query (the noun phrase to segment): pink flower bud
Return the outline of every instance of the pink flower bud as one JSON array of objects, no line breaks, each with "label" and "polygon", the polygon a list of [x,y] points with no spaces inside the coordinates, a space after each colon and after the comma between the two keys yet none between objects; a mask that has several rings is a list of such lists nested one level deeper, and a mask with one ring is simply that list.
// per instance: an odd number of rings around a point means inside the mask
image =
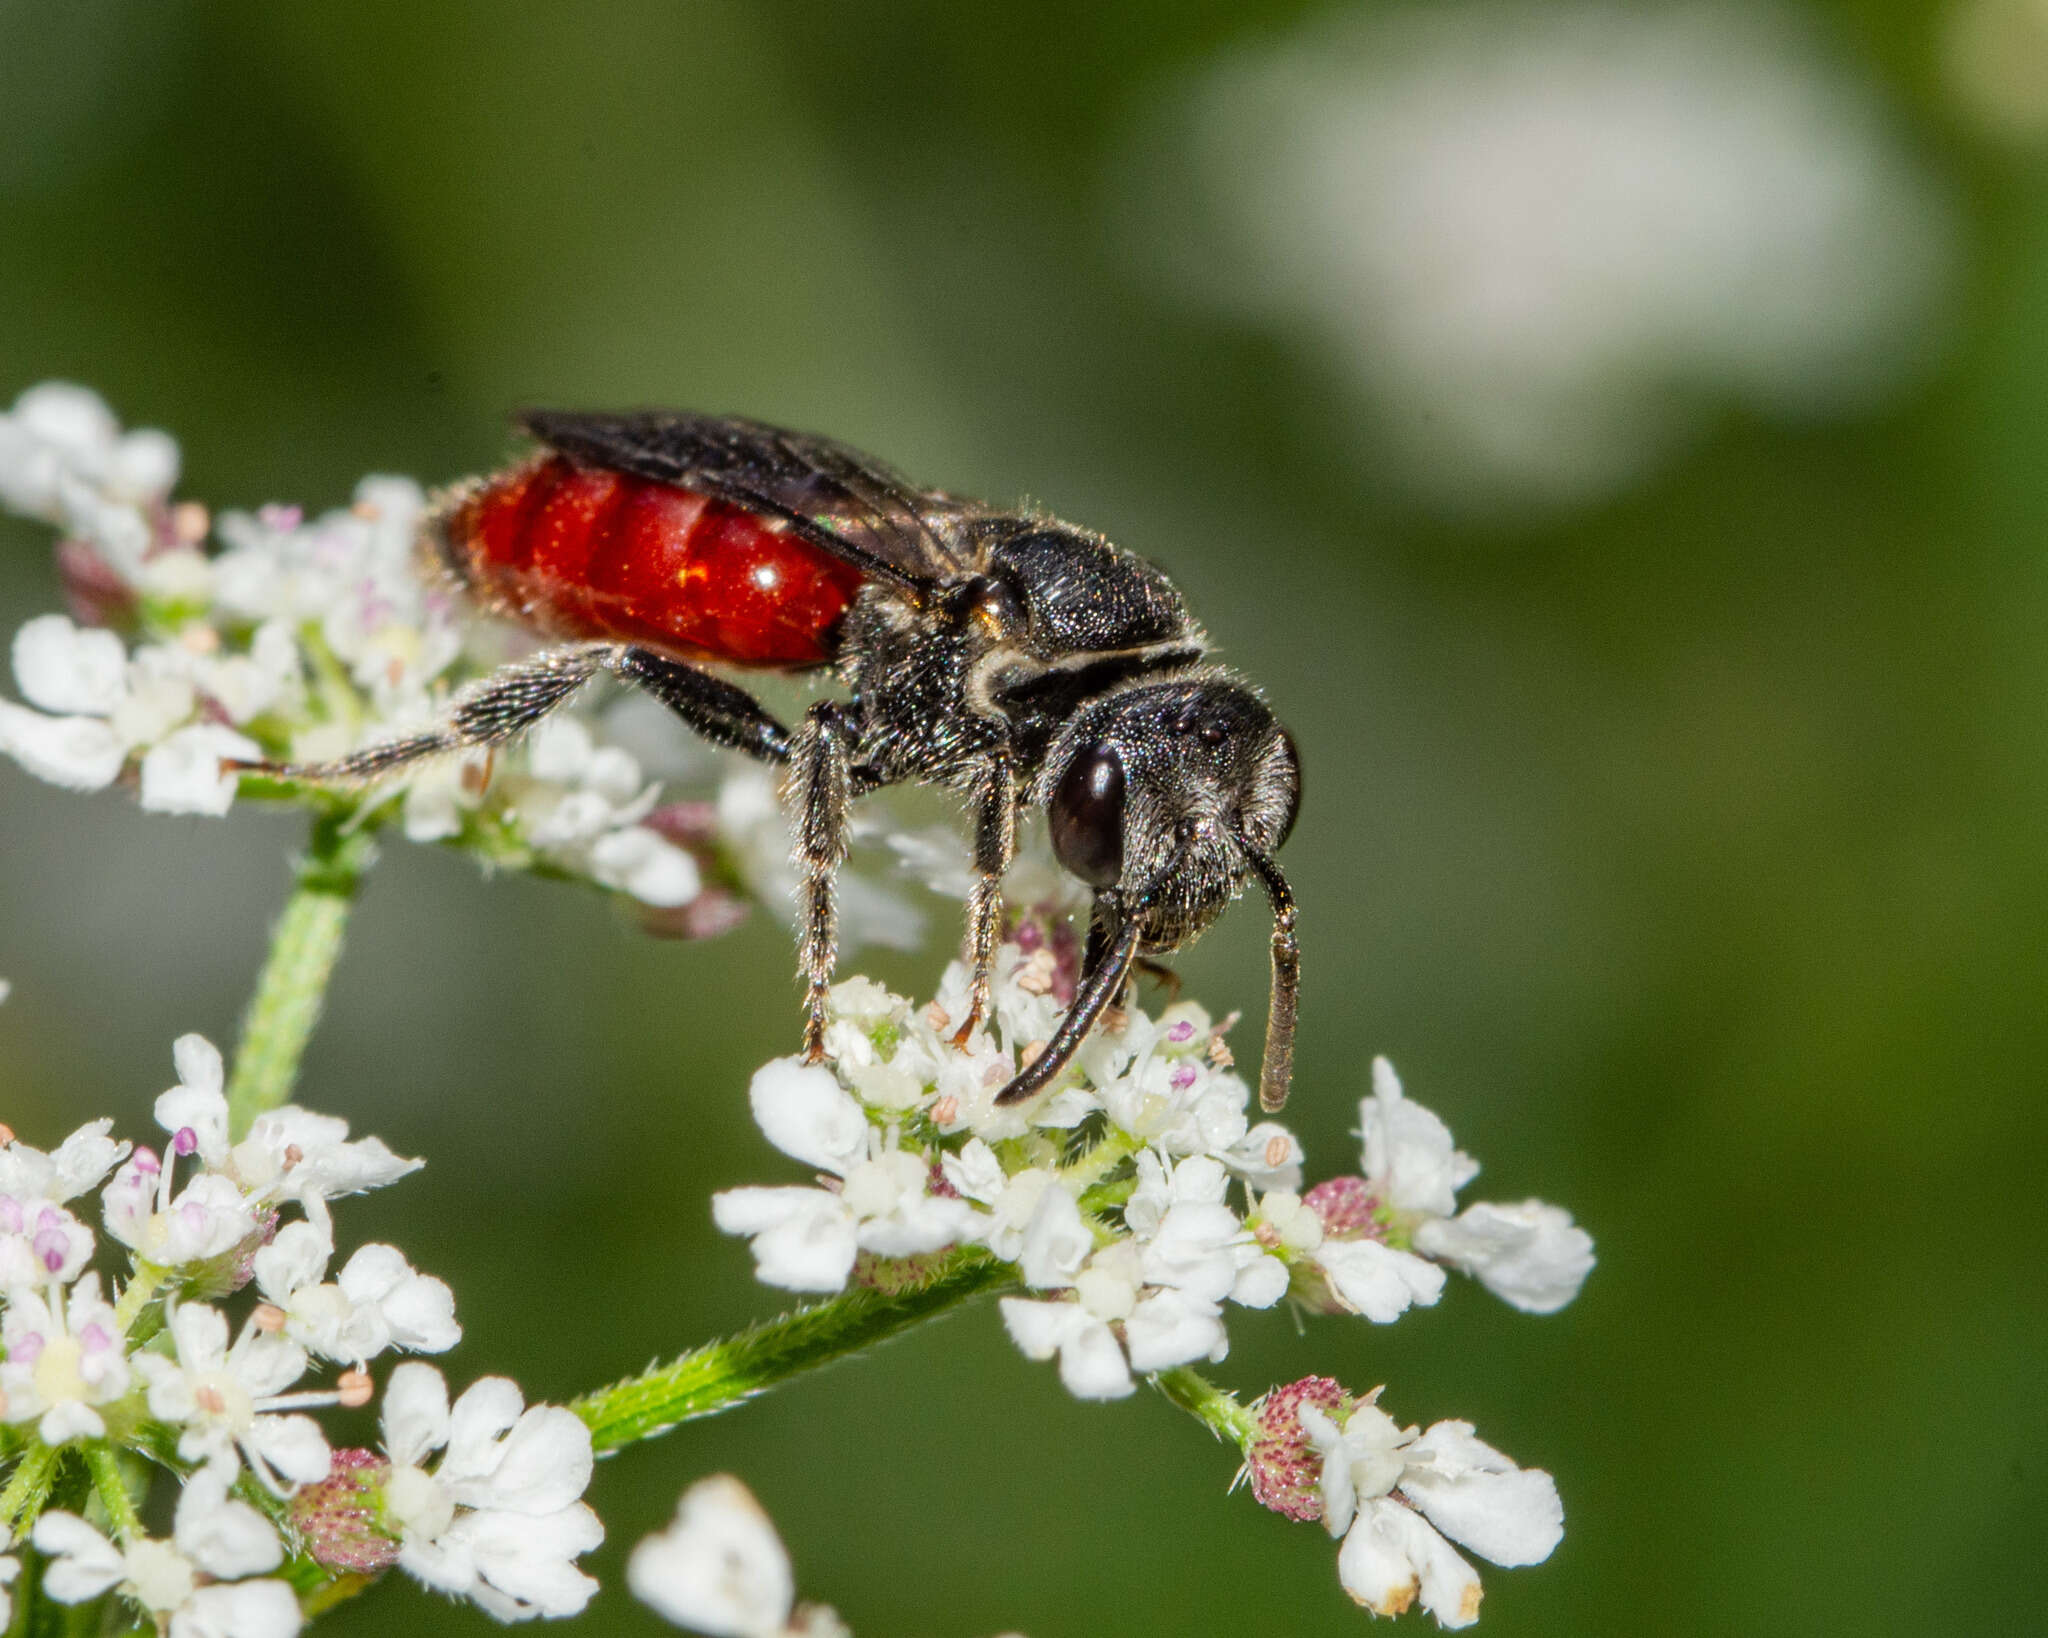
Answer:
[{"label": "pink flower bud", "polygon": [[1251,1409],[1259,1432],[1247,1450],[1246,1468],[1255,1499],[1268,1508],[1296,1521],[1313,1521],[1324,1516],[1320,1490],[1321,1460],[1300,1425],[1299,1412],[1303,1404],[1313,1405],[1340,1421],[1348,1412],[1352,1399],[1335,1379],[1311,1376],[1273,1389]]},{"label": "pink flower bud", "polygon": [[1326,1236],[1333,1239],[1385,1238],[1384,1226],[1376,1219],[1380,1201],[1363,1178],[1355,1175],[1330,1179],[1311,1188],[1303,1198],[1305,1203],[1320,1219]]},{"label": "pink flower bud", "polygon": [[378,1528],[381,1488],[390,1471],[390,1463],[378,1453],[356,1447],[333,1450],[328,1479],[300,1488],[289,1501],[291,1517],[312,1559],[329,1568],[372,1574],[390,1567],[397,1559],[400,1544]]}]

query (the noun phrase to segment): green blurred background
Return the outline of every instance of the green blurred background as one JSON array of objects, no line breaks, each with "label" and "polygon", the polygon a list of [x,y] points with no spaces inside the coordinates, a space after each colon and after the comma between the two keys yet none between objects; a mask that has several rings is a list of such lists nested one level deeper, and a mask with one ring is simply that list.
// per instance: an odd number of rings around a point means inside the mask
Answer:
[{"label": "green blurred background", "polygon": [[[1785,411],[1739,392],[1697,394],[1689,433],[1560,506],[1509,485],[1482,508],[1446,507],[1369,457],[1371,389],[1260,302],[1206,299],[1144,243],[1198,213],[1164,109],[1219,64],[1323,26],[1295,5],[390,4],[290,7],[137,0],[0,3],[0,397],[62,375],[183,440],[187,493],[220,505],[339,504],[365,470],[443,479],[498,460],[516,404],[724,408],[835,432],[949,488],[1038,498],[1169,564],[1234,661],[1263,681],[1303,745],[1311,800],[1287,857],[1304,908],[1305,1000],[1294,1118],[1318,1175],[1347,1165],[1370,1053],[1383,1050],[1487,1166],[1474,1197],[1556,1199],[1595,1233],[1602,1263],[1576,1306],[1548,1320],[1514,1315],[1468,1284],[1396,1327],[1239,1315],[1221,1379],[1250,1393],[1314,1369],[1387,1394],[1404,1421],[1457,1416],[1561,1485],[1569,1531],[1547,1567],[1486,1573],[1485,1632],[2021,1633],[2048,1627],[2044,1084],[2048,1084],[2048,214],[2025,77],[2048,75],[2048,20],[2007,3],[1975,59],[1962,16],[1904,4],[1808,7],[1815,59],[1870,105],[1934,211],[1920,229],[1945,272],[1893,327],[1933,343],[1864,404]],[[745,1076],[795,1034],[788,940],[766,917],[713,945],[650,943],[596,899],[394,843],[364,897],[301,1095],[431,1162],[423,1178],[342,1211],[344,1241],[386,1236],[455,1286],[467,1331],[450,1376],[508,1371],[534,1396],[563,1397],[776,1307],[707,1218],[710,1189],[786,1175],[744,1115]],[[604,1465],[591,1494],[610,1531],[586,1631],[655,1631],[621,1587],[622,1554],[705,1472],[743,1475],[791,1541],[801,1586],[867,1634],[1358,1633],[1327,1539],[1224,1494],[1232,1463],[1161,1400],[1078,1406],[978,1311]],[[37,1142],[108,1110],[139,1134],[182,1030],[230,1040],[299,829],[290,815],[151,821],[118,797],[76,799],[0,766],[0,1112]],[[1258,1013],[1266,924],[1248,907],[1182,963],[1194,996]],[[321,1630],[354,1635],[489,1627],[393,1577]],[[0,523],[0,630],[54,604],[45,529]],[[861,963],[927,994],[946,939]]]}]

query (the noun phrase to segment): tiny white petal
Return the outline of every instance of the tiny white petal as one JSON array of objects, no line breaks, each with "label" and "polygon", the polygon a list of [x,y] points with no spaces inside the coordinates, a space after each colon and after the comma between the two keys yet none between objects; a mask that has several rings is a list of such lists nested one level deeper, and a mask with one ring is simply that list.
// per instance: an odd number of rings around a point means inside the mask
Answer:
[{"label": "tiny white petal", "polygon": [[450,1416],[445,1380],[437,1369],[421,1362],[407,1362],[394,1369],[386,1385],[382,1410],[382,1428],[386,1450],[395,1464],[416,1465],[427,1453],[448,1443]]},{"label": "tiny white petal", "polygon": [[841,1088],[830,1071],[792,1057],[773,1061],[754,1073],[749,1090],[750,1105],[758,1125],[771,1143],[786,1154],[816,1168],[843,1175],[850,1165],[865,1154],[869,1124],[859,1104]]},{"label": "tiny white petal", "polygon": [[857,1258],[858,1244],[854,1215],[839,1196],[818,1188],[753,1188],[725,1191],[712,1198],[714,1222],[724,1232],[751,1236],[757,1277],[765,1283],[792,1290],[826,1292],[842,1290]]},{"label": "tiny white petal", "polygon": [[1478,1203],[1453,1218],[1426,1221],[1417,1227],[1414,1237],[1415,1248],[1471,1275],[1512,1306],[1530,1313],[1552,1313],[1574,1300],[1595,1263],[1592,1239],[1563,1209],[1535,1199],[1516,1204]]},{"label": "tiny white petal", "polygon": [[[224,1063],[219,1050],[204,1036],[194,1032],[179,1037],[173,1044],[173,1060],[181,1085],[200,1093],[218,1096],[223,1092],[225,1080]],[[223,1105],[217,1122],[219,1135],[224,1144],[226,1132],[226,1113]],[[201,1137],[210,1136],[210,1131],[202,1130]]]},{"label": "tiny white petal", "polygon": [[625,892],[644,903],[660,908],[673,908],[692,903],[703,890],[698,865],[689,854],[646,827],[635,825],[610,832],[598,838],[590,847],[591,872],[598,881]]},{"label": "tiny white petal", "polygon": [[146,811],[222,817],[231,809],[239,777],[221,766],[225,759],[259,760],[263,751],[253,740],[215,722],[182,727],[146,753],[141,768],[140,806]]},{"label": "tiny white petal", "polygon": [[305,1623],[293,1589],[282,1580],[266,1579],[204,1586],[196,1589],[188,1603],[171,1615],[168,1638],[295,1638]]},{"label": "tiny white petal", "polygon": [[1227,1356],[1228,1338],[1215,1305],[1181,1291],[1168,1289],[1156,1292],[1139,1301],[1126,1324],[1126,1339],[1131,1370],[1147,1374],[1199,1359],[1218,1361]]},{"label": "tiny white petal", "polygon": [[1471,1423],[1446,1421],[1432,1425],[1408,1451],[1410,1465],[1399,1487],[1445,1535],[1495,1563],[1512,1568],[1543,1562],[1563,1536],[1563,1507],[1551,1475],[1541,1470],[1522,1470],[1500,1452],[1476,1438]]},{"label": "tiny white petal", "polygon": [[39,709],[60,715],[79,714],[104,717],[111,713],[123,695],[128,656],[120,638],[110,631],[80,628],[64,615],[52,614],[32,619],[18,630],[12,645],[13,668],[23,696]]},{"label": "tiny white petal", "polygon": [[1018,1260],[1024,1284],[1037,1289],[1056,1289],[1070,1286],[1094,1245],[1093,1236],[1081,1216],[1076,1202],[1063,1186],[1045,1187],[1025,1228]]},{"label": "tiny white petal", "polygon": [[1326,1241],[1314,1255],[1338,1297],[1356,1312],[1377,1323],[1388,1323],[1398,1318],[1411,1304],[1434,1305],[1440,1297],[1446,1280],[1442,1270],[1422,1258],[1372,1240]]},{"label": "tiny white petal", "polygon": [[208,1467],[189,1477],[180,1496],[175,1515],[174,1536],[178,1549],[202,1569],[215,1576],[230,1579],[259,1574],[282,1563],[282,1549],[275,1530],[257,1509],[227,1496],[227,1476],[220,1468]]},{"label": "tiny white petal", "polygon": [[108,722],[95,716],[48,716],[0,699],[0,753],[9,756],[33,776],[61,788],[80,791],[97,791],[114,782],[126,759],[127,749]]},{"label": "tiny white petal", "polygon": [[628,1562],[627,1580],[633,1594],[669,1621],[718,1638],[761,1638],[784,1630],[794,1605],[794,1580],[789,1558],[770,1520],[743,1484],[728,1476],[716,1476],[693,1485],[681,1498],[674,1523],[637,1545]]},{"label": "tiny white petal", "polygon": [[1478,1164],[1456,1148],[1446,1124],[1430,1110],[1406,1097],[1390,1061],[1380,1056],[1373,1062],[1374,1094],[1361,1102],[1362,1170],[1387,1203],[1401,1210],[1448,1217],[1456,1211],[1456,1190],[1478,1174]]},{"label": "tiny white petal", "polygon": [[97,1596],[119,1582],[126,1571],[120,1551],[97,1530],[76,1515],[54,1509],[39,1515],[31,1536],[34,1546],[52,1559],[44,1574],[43,1589],[52,1597],[65,1604],[75,1604]]}]

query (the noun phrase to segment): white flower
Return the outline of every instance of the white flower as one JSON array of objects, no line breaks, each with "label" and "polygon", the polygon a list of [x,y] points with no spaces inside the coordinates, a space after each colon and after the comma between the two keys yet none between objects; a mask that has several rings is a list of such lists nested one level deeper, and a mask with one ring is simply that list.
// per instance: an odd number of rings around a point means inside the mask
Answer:
[{"label": "white flower", "polygon": [[1098,1400],[1126,1397],[1136,1389],[1124,1353],[1105,1317],[1079,1301],[1040,1301],[1006,1296],[998,1302],[1006,1329],[1028,1360],[1043,1361],[1058,1357],[1061,1381],[1076,1398]]},{"label": "white flower", "polygon": [[[526,1407],[516,1385],[501,1377],[476,1382],[450,1407],[439,1370],[410,1361],[394,1369],[386,1387],[382,1415],[385,1448],[393,1466],[384,1486],[384,1514],[400,1532],[399,1564],[428,1587],[470,1600],[503,1621],[579,1614],[598,1587],[571,1562],[602,1542],[602,1525],[580,1498],[591,1477],[593,1459],[588,1428],[569,1411],[548,1405]],[[425,1463],[436,1450],[445,1452],[430,1470]]]},{"label": "white flower", "polygon": [[48,1155],[18,1140],[0,1146],[0,1193],[22,1199],[40,1198],[60,1204],[95,1186],[129,1151],[129,1143],[110,1139],[111,1117],[83,1124]]},{"label": "white flower", "polygon": [[254,1276],[263,1296],[283,1311],[285,1335],[329,1360],[359,1366],[390,1347],[409,1352],[440,1353],[459,1343],[462,1329],[454,1317],[452,1293],[443,1281],[417,1273],[395,1247],[373,1243],[357,1249],[333,1283],[324,1279],[334,1246],[323,1228],[307,1221],[287,1224],[253,1259]]},{"label": "white flower", "polygon": [[125,572],[138,568],[153,536],[145,508],[162,500],[176,481],[180,457],[175,443],[161,431],[141,430],[124,435],[107,405],[90,390],[64,382],[46,382],[21,394],[9,414],[0,415],[0,505],[56,524],[102,548]]},{"label": "white flower", "polygon": [[48,1201],[0,1194],[0,1288],[49,1282],[68,1284],[89,1262],[95,1244],[90,1230],[67,1210]]},{"label": "white flower", "polygon": [[[1457,1215],[1456,1192],[1479,1173],[1478,1163],[1455,1147],[1447,1127],[1430,1111],[1406,1097],[1391,1064],[1383,1057],[1374,1060],[1374,1093],[1360,1104],[1364,1182],[1378,1203],[1401,1219],[1416,1250],[1444,1260],[1475,1277],[1509,1303],[1528,1312],[1549,1313],[1572,1301],[1594,1264],[1591,1238],[1562,1209],[1532,1200],[1513,1206],[1478,1204]],[[1428,1302],[1413,1267],[1388,1261],[1405,1255],[1368,1239],[1328,1244],[1317,1255],[1333,1281],[1360,1311],[1373,1312],[1362,1296],[1370,1288],[1385,1302],[1398,1301],[1397,1278],[1415,1287],[1415,1300]]]},{"label": "white flower", "polygon": [[1522,1469],[1475,1437],[1470,1423],[1439,1421],[1418,1438],[1414,1428],[1402,1429],[1377,1404],[1377,1392],[1355,1407],[1342,1428],[1313,1403],[1299,1407],[1300,1426],[1323,1459],[1320,1483],[1325,1523],[1331,1535],[1345,1538],[1339,1557],[1339,1577],[1351,1597],[1379,1614],[1398,1614],[1417,1600],[1445,1627],[1464,1627],[1476,1621],[1481,1592],[1478,1576],[1445,1537],[1505,1568],[1542,1562],[1562,1539],[1563,1509],[1549,1473]]},{"label": "white flower", "polygon": [[44,1512],[32,1532],[35,1546],[50,1557],[43,1588],[56,1601],[75,1605],[115,1589],[146,1611],[170,1638],[293,1638],[304,1622],[290,1585],[276,1579],[244,1580],[280,1566],[284,1555],[274,1529],[252,1506],[227,1498],[225,1473],[204,1467],[187,1480],[177,1506],[172,1541],[143,1538],[119,1548],[81,1518],[64,1511]]},{"label": "white flower", "polygon": [[874,1130],[860,1106],[825,1069],[782,1058],[757,1071],[750,1086],[750,1104],[764,1135],[785,1153],[841,1180],[839,1188],[740,1188],[713,1196],[714,1221],[723,1232],[749,1236],[761,1280],[793,1290],[834,1291],[842,1289],[861,1250],[889,1259],[936,1252],[970,1237],[980,1216],[967,1201],[931,1192],[931,1161],[920,1152],[903,1150]]},{"label": "white flower", "polygon": [[658,908],[675,908],[695,900],[703,885],[695,862],[688,853],[639,823],[654,807],[658,788],[644,781],[637,759],[620,746],[596,744],[589,728],[576,718],[558,714],[539,723],[525,741],[527,783],[518,787],[513,809],[528,838],[536,845],[609,885]]},{"label": "white flower", "polygon": [[317,1424],[308,1415],[287,1413],[281,1396],[307,1371],[306,1353],[294,1342],[249,1326],[230,1348],[227,1319],[217,1309],[195,1302],[172,1307],[168,1320],[176,1357],[147,1353],[137,1356],[134,1368],[147,1384],[150,1415],[181,1427],[178,1453],[183,1460],[235,1470],[238,1449],[262,1482],[277,1493],[327,1477],[331,1454]]},{"label": "white flower", "polygon": [[1512,1306],[1529,1313],[1553,1313],[1574,1299],[1594,1264],[1591,1239],[1562,1208],[1534,1199],[1511,1205],[1480,1203],[1469,1207],[1455,1219],[1427,1221],[1416,1228],[1413,1241],[1418,1249],[1475,1277]]},{"label": "white flower", "polygon": [[324,1217],[324,1202],[385,1186],[420,1169],[425,1161],[397,1156],[376,1136],[349,1141],[348,1121],[290,1105],[258,1115],[247,1137],[227,1155],[228,1168],[244,1188],[263,1197],[300,1202],[316,1222]]},{"label": "white flower", "polygon": [[146,647],[130,661],[119,638],[109,631],[79,628],[66,616],[51,614],[31,620],[16,633],[11,653],[20,691],[40,712],[0,701],[0,748],[38,777],[67,788],[95,791],[111,783],[134,752],[143,750],[141,804],[147,811],[224,814],[232,802],[235,780],[220,773],[221,759],[260,757],[260,747],[231,729],[211,722],[184,726],[199,704],[193,655],[172,646]]},{"label": "white flower", "polygon": [[101,1298],[98,1275],[88,1271],[61,1302],[49,1302],[36,1290],[17,1286],[6,1293],[5,1313],[0,1313],[0,1342],[7,1356],[0,1363],[0,1418],[12,1422],[37,1421],[39,1438],[53,1446],[78,1437],[103,1438],[107,1427],[95,1408],[119,1398],[128,1386],[129,1372],[115,1310]]},{"label": "white flower", "polygon": [[676,1518],[663,1532],[643,1538],[628,1560],[627,1579],[633,1594],[670,1622],[716,1638],[842,1638],[846,1630],[832,1611],[818,1606],[797,1607],[791,1561],[773,1525],[747,1488],[736,1479],[722,1474],[691,1485],[679,1502]]},{"label": "white flower", "polygon": [[1138,1155],[1138,1184],[1125,1207],[1125,1223],[1143,1245],[1143,1270],[1148,1284],[1173,1287],[1216,1304],[1227,1298],[1249,1307],[1270,1307],[1285,1294],[1289,1278],[1285,1263],[1262,1247],[1224,1200],[1230,1180],[1223,1163],[1209,1156],[1193,1156],[1180,1161],[1169,1173],[1157,1153],[1148,1150]]}]

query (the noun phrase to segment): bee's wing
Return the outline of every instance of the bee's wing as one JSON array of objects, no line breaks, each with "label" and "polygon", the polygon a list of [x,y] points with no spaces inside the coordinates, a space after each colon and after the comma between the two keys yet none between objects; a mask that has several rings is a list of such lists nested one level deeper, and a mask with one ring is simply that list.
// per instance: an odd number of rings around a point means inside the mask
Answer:
[{"label": "bee's wing", "polygon": [[768,517],[780,519],[808,542],[917,598],[965,566],[935,528],[934,522],[970,509],[950,497],[917,488],[884,464],[835,441],[738,418],[660,411],[619,414],[531,411],[519,423],[541,441],[581,464],[613,469],[690,489]]}]

